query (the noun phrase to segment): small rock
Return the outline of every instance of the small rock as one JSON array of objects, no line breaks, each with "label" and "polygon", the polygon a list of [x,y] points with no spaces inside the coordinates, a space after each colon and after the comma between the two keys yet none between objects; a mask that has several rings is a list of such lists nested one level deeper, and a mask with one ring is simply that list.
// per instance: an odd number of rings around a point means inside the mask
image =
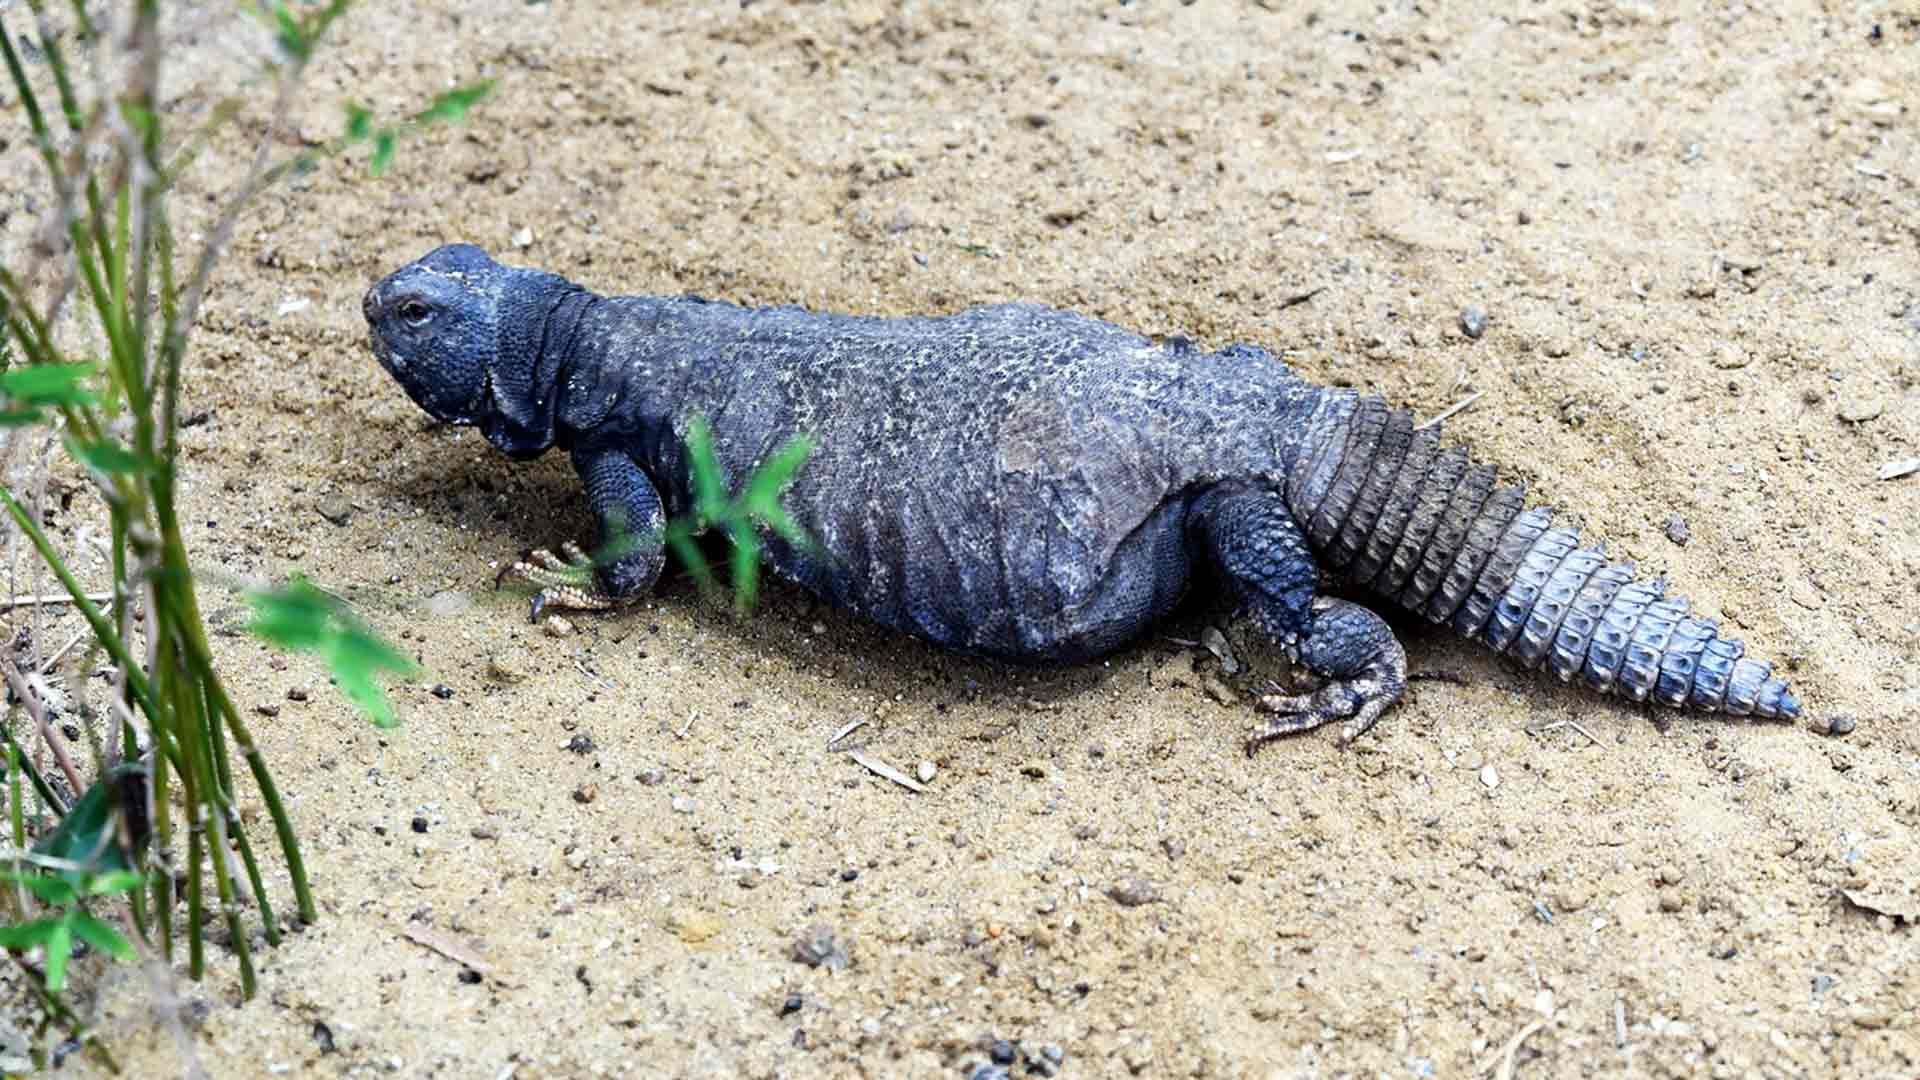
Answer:
[{"label": "small rock", "polygon": [[422,607],[425,613],[436,618],[443,618],[461,614],[473,608],[474,602],[470,594],[456,590],[441,590],[431,595],[423,602]]},{"label": "small rock", "polygon": [[1738,952],[1737,943],[1730,935],[1721,935],[1709,947],[1709,954],[1712,958],[1724,960],[1733,958]]},{"label": "small rock", "polygon": [[1107,891],[1108,896],[1123,907],[1135,907],[1158,901],[1160,897],[1157,888],[1150,882],[1140,877],[1125,877],[1113,884]]},{"label": "small rock", "polygon": [[563,638],[572,635],[574,631],[574,626],[569,620],[557,614],[548,614],[543,617],[541,625],[543,632],[548,636],[554,638]]},{"label": "small rock", "polygon": [[1468,306],[1459,313],[1459,325],[1461,330],[1469,339],[1477,340],[1482,337],[1486,329],[1488,318],[1486,312],[1478,306]]},{"label": "small rock", "polygon": [[1824,733],[1831,736],[1844,736],[1854,731],[1857,725],[1857,718],[1850,714],[1834,714],[1826,719],[1824,723]]},{"label": "small rock", "polygon": [[1050,774],[1047,765],[1043,762],[1035,760],[1026,763],[1021,766],[1020,771],[1024,776],[1034,779],[1044,779]]},{"label": "small rock", "polygon": [[1670,886],[1680,884],[1684,879],[1684,875],[1681,870],[1670,864],[1663,864],[1655,870],[1655,878],[1658,883],[1664,886]]},{"label": "small rock", "polygon": [[662,770],[650,768],[642,771],[636,775],[635,779],[644,786],[657,786],[665,781],[665,774]]},{"label": "small rock", "polygon": [[921,784],[929,784],[934,780],[937,774],[937,768],[932,761],[920,761],[916,768],[916,777]]},{"label": "small rock", "polygon": [[1224,633],[1216,627],[1210,626],[1203,628],[1200,641],[1205,649],[1215,657],[1224,673],[1229,676],[1237,675],[1241,667]]},{"label": "small rock", "polygon": [[455,692],[453,688],[445,684],[436,684],[431,687],[430,692],[433,696],[442,700],[450,700],[455,696]]},{"label": "small rock", "polygon": [[349,523],[354,509],[351,503],[343,497],[336,494],[323,497],[316,505],[317,512],[325,519],[337,526],[344,526]]},{"label": "small rock", "polygon": [[851,959],[847,951],[838,940],[832,928],[824,924],[812,924],[796,936],[791,946],[791,956],[796,961],[815,968],[823,967],[832,972],[838,972],[851,966]]},{"label": "small rock", "polygon": [[258,715],[265,717],[277,717],[280,712],[280,705],[273,703],[263,703],[255,705],[255,710]]},{"label": "small rock", "polygon": [[1563,337],[1556,336],[1548,339],[1543,346],[1543,352],[1550,358],[1563,358],[1570,355],[1573,350],[1573,345],[1571,341]]},{"label": "small rock", "polygon": [[575,802],[584,805],[593,803],[597,797],[597,785],[589,782],[582,784],[574,790],[572,796]]},{"label": "small rock", "polygon": [[583,756],[594,752],[598,747],[589,733],[577,733],[570,738],[564,748],[570,752]]},{"label": "small rock", "polygon": [[1710,361],[1715,368],[1723,370],[1736,370],[1748,366],[1751,358],[1747,352],[1729,343],[1723,343],[1713,352]]},{"label": "small rock", "polygon": [[1678,514],[1673,514],[1668,517],[1664,528],[1666,537],[1676,545],[1684,546],[1690,542],[1691,536],[1691,531],[1686,519]]},{"label": "small rock", "polygon": [[1480,769],[1478,775],[1481,783],[1491,791],[1499,786],[1500,780],[1497,770],[1493,765],[1487,764]]},{"label": "small rock", "polygon": [[1224,707],[1233,708],[1239,704],[1239,697],[1219,676],[1210,672],[1202,678],[1203,688],[1208,696]]},{"label": "small rock", "polygon": [[1153,204],[1149,210],[1149,217],[1151,221],[1157,224],[1166,222],[1170,216],[1170,212],[1167,207],[1161,204]]},{"label": "small rock", "polygon": [[698,805],[696,801],[690,797],[676,795],[670,801],[671,808],[675,813],[690,814],[694,813]]},{"label": "small rock", "polygon": [[499,834],[497,826],[489,823],[482,823],[470,827],[469,834],[473,839],[488,840],[497,838]]},{"label": "small rock", "polygon": [[1880,397],[1864,394],[1850,394],[1838,404],[1837,415],[1842,421],[1853,423],[1862,423],[1880,417],[1884,408],[1884,402]]},{"label": "small rock", "polygon": [[288,700],[296,702],[304,702],[309,700],[309,691],[304,687],[292,687],[287,690],[286,695]]},{"label": "small rock", "polygon": [[530,227],[523,226],[512,235],[511,242],[514,247],[523,250],[531,247],[535,239],[534,233]]},{"label": "small rock", "polygon": [[810,631],[814,636],[824,635],[827,631],[827,626],[821,622],[813,622],[810,627]]},{"label": "small rock", "polygon": [[411,830],[417,834],[424,834],[429,831],[430,824],[428,820],[425,816],[417,815],[411,819],[410,824]]},{"label": "small rock", "polygon": [[967,1080],[1011,1080],[1011,1072],[1008,1067],[989,1063],[980,1063],[967,1074]]},{"label": "small rock", "polygon": [[778,1014],[783,1017],[791,1015],[801,1010],[804,1005],[804,998],[798,993],[790,993],[785,997]]},{"label": "small rock", "polygon": [[1685,900],[1683,895],[1676,891],[1664,891],[1659,897],[1658,906],[1661,911],[1667,913],[1677,913],[1685,907]]},{"label": "small rock", "polygon": [[992,1042],[989,1048],[989,1056],[993,1064],[1005,1066],[1011,1066],[1017,1059],[1017,1048],[1011,1041],[1000,1039]]}]

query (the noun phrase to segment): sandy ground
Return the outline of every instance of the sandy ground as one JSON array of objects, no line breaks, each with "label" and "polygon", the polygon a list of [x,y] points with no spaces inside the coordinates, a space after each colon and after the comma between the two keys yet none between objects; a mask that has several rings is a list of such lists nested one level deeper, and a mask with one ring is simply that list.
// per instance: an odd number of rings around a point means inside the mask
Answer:
[{"label": "sandy ground", "polygon": [[[1920,476],[1879,482],[1876,466],[1920,453],[1920,16],[1907,6],[1519,3],[1485,14],[1388,4],[662,4],[496,2],[370,6],[350,16],[297,114],[303,137],[333,133],[348,97],[394,113],[477,76],[500,81],[473,125],[406,144],[387,179],[339,161],[279,192],[242,226],[194,352],[184,482],[194,548],[209,570],[256,580],[300,572],[339,589],[429,672],[398,691],[405,727],[383,735],[353,716],[316,670],[226,632],[220,656],[248,706],[302,830],[324,917],[266,956],[261,995],[241,1006],[229,970],[188,988],[208,1073],[439,1076],[959,1076],[1011,1040],[1018,1074],[1084,1076],[1470,1076],[1510,1058],[1516,1075],[1881,1076],[1920,1074]],[[1812,722],[1770,726],[1657,715],[1535,678],[1438,632],[1408,628],[1413,666],[1464,673],[1466,684],[1425,683],[1352,749],[1316,734],[1242,756],[1247,694],[1279,661],[1230,628],[1255,673],[1224,681],[1190,640],[1223,614],[1201,606],[1106,663],[1043,673],[954,658],[775,588],[751,622],[703,607],[683,577],[641,608],[550,637],[489,582],[504,557],[590,529],[564,460],[518,468],[469,433],[430,425],[370,359],[358,301],[368,282],[437,243],[463,238],[609,291],[678,292],[878,313],[934,312],[1014,297],[1073,307],[1148,332],[1267,344],[1317,379],[1378,390],[1429,415],[1478,390],[1451,429],[1789,668]],[[90,965],[88,1008],[138,1076],[181,1069],[137,970]],[[870,774],[827,739],[855,719],[865,755],[938,774],[919,796]],[[826,927],[852,961],[836,972],[795,960],[796,935]],[[249,148],[241,130],[211,151],[202,183],[234,179]],[[36,180],[17,140],[0,176],[9,203]],[[232,630],[238,601],[210,586],[211,618]],[[1489,319],[1477,342],[1458,329],[1468,306]],[[487,975],[412,940],[449,942]]]}]

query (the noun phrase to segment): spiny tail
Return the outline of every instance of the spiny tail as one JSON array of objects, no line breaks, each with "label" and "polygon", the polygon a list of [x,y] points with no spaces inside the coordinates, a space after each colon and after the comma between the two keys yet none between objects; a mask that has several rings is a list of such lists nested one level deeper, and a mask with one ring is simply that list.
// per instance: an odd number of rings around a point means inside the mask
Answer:
[{"label": "spiny tail", "polygon": [[1486,644],[1532,668],[1547,667],[1565,683],[1579,677],[1594,690],[1736,716],[1794,719],[1801,706],[1767,661],[1745,658],[1741,640],[1720,636],[1716,622],[1689,614],[1685,598],[1665,596],[1665,580],[1637,580],[1632,563],[1610,561],[1601,547],[1581,547],[1577,528],[1554,526],[1549,507],[1525,507],[1523,486],[1497,486],[1494,467],[1472,462],[1463,448],[1440,448],[1438,426],[1416,430],[1411,412],[1391,409],[1378,397],[1363,397],[1321,445],[1307,448],[1289,478],[1288,503],[1323,563],[1348,582]]}]

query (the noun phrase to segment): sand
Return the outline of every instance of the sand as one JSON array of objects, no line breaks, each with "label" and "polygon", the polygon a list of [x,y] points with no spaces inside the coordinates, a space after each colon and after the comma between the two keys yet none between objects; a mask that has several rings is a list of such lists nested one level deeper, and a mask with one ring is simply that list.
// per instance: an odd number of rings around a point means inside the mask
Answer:
[{"label": "sand", "polygon": [[[1920,18],[1901,6],[1509,4],[1490,14],[1401,4],[530,4],[501,0],[356,9],[295,110],[299,139],[337,132],[348,98],[394,115],[479,76],[499,83],[470,125],[409,141],[381,180],[358,158],[329,163],[269,197],[242,223],[193,350],[182,487],[221,660],[261,739],[302,832],[323,917],[263,957],[260,995],[240,1005],[230,964],[183,991],[209,1075],[586,1076],[957,1076],[1012,1041],[1016,1074],[1100,1076],[1473,1076],[1510,1062],[1516,1076],[1912,1076],[1920,1071],[1920,476],[1878,481],[1880,464],[1920,454]],[[1464,679],[1419,684],[1374,733],[1348,749],[1319,733],[1242,756],[1250,695],[1282,660],[1205,603],[1103,663],[1041,672],[952,657],[775,587],[749,621],[703,605],[684,576],[628,614],[577,617],[562,637],[526,623],[523,598],[490,588],[501,561],[592,528],[564,459],[516,467],[469,432],[433,426],[376,367],[358,298],[383,272],[453,239],[611,291],[682,293],[872,313],[930,313],[1016,297],[1071,307],[1150,333],[1265,344],[1314,379],[1378,391],[1429,416],[1478,392],[1448,431],[1679,589],[1791,674],[1809,719],[1779,726],[1651,712],[1531,675],[1440,632],[1407,627],[1411,665]],[[340,592],[427,671],[395,692],[405,725],[383,734],[356,717],[315,667],[238,636],[239,599],[215,580],[269,581],[297,571]],[[138,1076],[183,1069],[138,968],[88,961],[78,1001]],[[241,47],[215,28],[182,45],[178,94],[213,86]],[[212,188],[241,176],[257,126],[218,140],[194,184]],[[1220,624],[1249,671],[1230,678],[1189,641]],[[0,174],[9,205],[39,182],[17,137]],[[847,749],[934,778],[916,795],[865,770]],[[794,951],[808,931],[830,933],[849,963],[807,966]]]}]

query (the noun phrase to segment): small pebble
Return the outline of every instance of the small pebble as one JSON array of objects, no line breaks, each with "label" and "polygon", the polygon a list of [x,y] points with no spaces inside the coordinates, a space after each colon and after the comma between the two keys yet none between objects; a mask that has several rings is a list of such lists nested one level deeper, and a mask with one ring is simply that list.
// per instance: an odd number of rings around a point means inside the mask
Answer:
[{"label": "small pebble", "polygon": [[804,1004],[803,996],[794,992],[785,997],[779,1011],[780,1016],[789,1016],[801,1010]]},{"label": "small pebble", "polygon": [[471,827],[469,831],[470,836],[475,839],[488,840],[497,838],[499,834],[497,827],[491,824],[483,823]]},{"label": "small pebble", "polygon": [[1685,899],[1678,891],[1666,891],[1659,896],[1658,907],[1662,912],[1675,913],[1681,911],[1685,905]]},{"label": "small pebble", "polygon": [[1204,648],[1215,657],[1224,673],[1229,676],[1237,674],[1241,666],[1224,633],[1216,627],[1208,626],[1201,631],[1201,642]]},{"label": "small pebble", "polygon": [[968,1080],[1011,1080],[1011,1072],[1007,1067],[988,1063],[984,1063],[976,1066],[968,1075]]},{"label": "small pebble", "polygon": [[575,802],[583,805],[590,804],[597,798],[597,785],[590,782],[582,784],[575,789],[572,796]]},{"label": "small pebble", "polygon": [[1878,397],[1859,395],[1849,395],[1838,405],[1838,416],[1843,421],[1851,423],[1862,423],[1880,417],[1884,408],[1884,402]]},{"label": "small pebble", "polygon": [[543,632],[548,636],[554,638],[562,638],[570,636],[574,631],[572,622],[557,614],[548,614],[543,617],[541,625]]},{"label": "small pebble", "polygon": [[1049,771],[1045,763],[1035,760],[1022,765],[1020,771],[1024,776],[1034,779],[1044,779],[1048,776]]},{"label": "small pebble", "polygon": [[1825,734],[1833,736],[1844,736],[1854,731],[1857,725],[1857,718],[1850,714],[1836,714],[1829,717],[1825,722]]},{"label": "small pebble", "polygon": [[657,786],[665,781],[665,775],[662,770],[650,768],[643,770],[636,775],[635,779],[644,786]]},{"label": "small pebble", "polygon": [[838,972],[851,966],[851,958],[839,941],[831,927],[824,924],[812,924],[795,937],[791,947],[791,955],[794,960],[810,967],[825,968],[831,972]]},{"label": "small pebble", "polygon": [[989,1049],[990,1060],[993,1064],[1005,1066],[1011,1065],[1017,1060],[1017,1047],[1010,1041],[1001,1039],[993,1041]]},{"label": "small pebble", "polygon": [[280,708],[278,704],[270,703],[262,703],[255,706],[256,713],[264,717],[274,717],[278,716],[280,712]]},{"label": "small pebble", "polygon": [[1664,864],[1656,869],[1655,876],[1657,882],[1662,885],[1670,886],[1682,883],[1684,879],[1684,875],[1681,870],[1670,864]]},{"label": "small pebble", "polygon": [[1673,514],[1668,517],[1664,528],[1666,537],[1676,545],[1685,546],[1691,540],[1691,530],[1685,518],[1677,514]]},{"label": "small pebble", "polygon": [[824,635],[827,630],[827,626],[821,622],[813,622],[810,628],[812,634],[816,635]]},{"label": "small pebble", "polygon": [[1493,765],[1489,764],[1481,768],[1478,775],[1481,782],[1488,790],[1496,789],[1501,781],[1497,771]]},{"label": "small pebble", "polygon": [[1127,877],[1119,880],[1108,889],[1108,896],[1123,907],[1136,907],[1157,901],[1160,897],[1157,888],[1150,882],[1140,877]]},{"label": "small pebble", "polygon": [[533,231],[530,227],[523,226],[512,235],[511,242],[515,248],[524,249],[531,247],[535,239]]},{"label": "small pebble", "polygon": [[697,808],[697,802],[692,798],[685,796],[674,796],[670,803],[672,810],[677,813],[686,814],[692,814]]},{"label": "small pebble", "polygon": [[1461,311],[1459,317],[1459,325],[1461,330],[1469,339],[1476,340],[1480,339],[1485,331],[1487,323],[1487,313],[1478,306],[1468,306]]},{"label": "small pebble", "polygon": [[411,819],[410,827],[415,834],[423,834],[427,832],[429,828],[429,823],[427,818],[423,816],[416,816]]},{"label": "small pebble", "polygon": [[353,505],[346,499],[338,495],[330,495],[322,498],[316,505],[317,512],[326,520],[337,526],[344,526],[348,524],[353,512]]},{"label": "small pebble", "polygon": [[309,700],[309,691],[303,687],[292,687],[287,690],[286,694],[287,700],[298,702],[304,702]]},{"label": "small pebble", "polygon": [[937,768],[932,761],[920,761],[916,768],[916,777],[921,784],[929,784],[934,780],[937,774]]},{"label": "small pebble", "polygon": [[451,700],[455,695],[455,691],[451,687],[444,684],[436,684],[431,688],[430,693],[437,698],[444,700]]}]

